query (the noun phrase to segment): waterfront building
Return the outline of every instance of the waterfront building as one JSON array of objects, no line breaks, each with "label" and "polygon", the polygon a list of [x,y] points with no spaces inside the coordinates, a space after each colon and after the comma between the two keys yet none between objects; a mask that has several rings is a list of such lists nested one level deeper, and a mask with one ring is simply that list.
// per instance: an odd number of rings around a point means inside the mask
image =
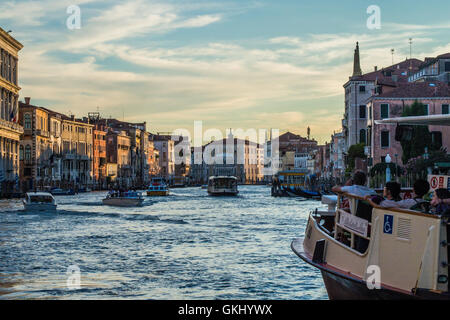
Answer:
[{"label": "waterfront building", "polygon": [[420,65],[417,71],[408,77],[409,82],[432,81],[439,81],[450,85],[450,53],[446,53],[438,56],[434,58],[430,57],[425,58],[424,63]]},{"label": "waterfront building", "polygon": [[155,135],[151,135],[148,139],[152,139],[154,144],[154,148],[158,150],[159,154],[159,161],[160,175],[168,179],[172,179],[175,174],[175,141],[171,139],[171,135],[165,135],[157,134]]},{"label": "waterfront building", "polygon": [[43,107],[30,104],[31,98],[26,98],[25,103],[19,102],[19,122],[24,126],[24,132],[20,144],[20,160],[22,164],[20,176],[24,190],[39,189],[54,187],[71,188],[75,189],[91,186],[92,182],[92,144],[93,126],[76,119]]},{"label": "waterfront building", "polygon": [[62,124],[62,173],[63,187],[68,188],[72,188],[76,190],[80,188],[92,187],[92,167],[93,145],[93,125],[86,123],[79,119],[75,119],[74,115],[68,116],[61,114]]},{"label": "waterfront building", "polygon": [[353,75],[349,77],[349,81],[344,84],[345,94],[345,113],[342,122],[342,129],[345,139],[345,153],[349,147],[355,144],[364,143],[367,138],[367,113],[366,102],[374,93],[376,87],[376,83],[381,81],[392,84],[408,82],[408,78],[417,71],[423,62],[417,59],[407,59],[401,62],[385,68],[379,69],[375,65],[374,71],[364,74],[361,69],[359,43],[357,43],[354,55]]},{"label": "waterfront building", "polygon": [[330,170],[331,176],[335,179],[339,180],[343,179],[345,172],[345,164],[346,142],[346,137],[343,132],[339,132],[333,134],[331,138],[330,149]]},{"label": "waterfront building", "polygon": [[[402,148],[400,142],[395,140],[395,136],[396,126],[383,124],[376,124],[374,120],[396,117],[401,117],[405,107],[411,105],[416,101],[425,105],[425,113],[429,115],[444,114],[449,114],[450,96],[450,89],[447,83],[441,82],[426,81],[426,82],[419,81],[411,83],[398,83],[394,86],[390,84],[379,83],[377,93],[368,99],[367,104],[367,108],[369,116],[367,123],[369,130],[367,143],[369,147],[368,153],[373,165],[383,161],[388,153],[394,161],[398,161],[398,165],[402,156]],[[450,128],[442,126],[429,126],[429,130],[433,135],[434,140],[448,150],[450,150]]]},{"label": "waterfront building", "polygon": [[[184,179],[189,176],[191,165],[191,153],[190,155],[191,144],[188,137],[184,137],[180,136],[177,141],[174,142],[174,147],[179,149],[177,156],[179,160],[175,164],[175,176],[179,179]],[[184,151],[189,150],[189,153]]]},{"label": "waterfront building", "polygon": [[19,151],[20,137],[23,133],[23,128],[17,123],[19,94],[20,88],[18,84],[18,53],[24,46],[15,39],[7,32],[0,28],[0,198],[19,190]]},{"label": "waterfront building", "polygon": [[102,125],[95,125],[93,132],[93,183],[95,189],[103,189],[107,188],[107,162],[106,139],[107,129]]},{"label": "waterfront building", "polygon": [[114,131],[110,127],[106,135],[106,140],[107,160],[108,182],[113,184],[113,186],[127,188],[131,187],[133,184],[132,167],[131,148],[132,144],[131,139],[126,133],[125,131]]},{"label": "waterfront building", "polygon": [[[209,151],[214,163],[206,163],[203,158],[203,168],[196,168],[196,172],[200,172],[204,181],[208,181],[209,177],[214,176],[236,176],[239,184],[255,184],[262,183],[264,179],[264,161],[263,157],[264,151],[263,146],[252,141],[235,138],[230,133],[229,138],[211,142],[202,148],[204,153]],[[220,151],[216,155],[216,149]],[[232,147],[227,148],[227,144]]]},{"label": "waterfront building", "polygon": [[312,139],[305,138],[299,135],[290,132],[286,132],[277,138],[279,145],[279,151],[281,155],[287,151],[293,151],[303,153],[307,153],[313,150],[317,149],[318,144],[316,140]]}]

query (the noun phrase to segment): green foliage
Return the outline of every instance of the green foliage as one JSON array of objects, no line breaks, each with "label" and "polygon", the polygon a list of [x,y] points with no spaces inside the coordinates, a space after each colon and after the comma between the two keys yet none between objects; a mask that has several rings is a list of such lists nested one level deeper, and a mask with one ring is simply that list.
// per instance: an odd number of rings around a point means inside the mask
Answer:
[{"label": "green foliage", "polygon": [[[428,148],[428,152],[437,151],[440,147],[432,144],[432,136],[428,129],[428,126],[412,126],[412,137],[411,141],[400,141],[403,151],[402,161],[405,165],[410,159],[415,158],[421,156],[425,153],[425,148]],[[419,116],[426,115],[426,106],[416,100],[411,106],[407,106],[404,110],[402,116]]]},{"label": "green foliage", "polygon": [[391,171],[391,175],[394,176],[401,176],[403,173],[403,168],[399,166],[394,163],[389,163],[389,164],[382,162],[384,163],[377,163],[375,166],[374,165],[370,171],[370,177],[374,177],[378,175],[382,175],[386,173],[387,166],[389,165],[389,167]]},{"label": "green foliage", "polygon": [[351,146],[348,150],[347,157],[347,167],[346,171],[348,172],[352,172],[354,170],[355,166],[355,159],[357,158],[366,159],[366,154],[365,156],[364,150],[365,144],[363,143],[359,143],[361,144],[356,144]]},{"label": "green foliage", "polygon": [[440,162],[450,162],[450,155],[447,154],[445,150],[439,150],[430,152],[428,159],[425,159],[421,156],[414,158],[410,159],[406,165],[406,169],[409,173],[422,178],[426,178],[427,174],[427,168],[434,168],[434,164]]}]

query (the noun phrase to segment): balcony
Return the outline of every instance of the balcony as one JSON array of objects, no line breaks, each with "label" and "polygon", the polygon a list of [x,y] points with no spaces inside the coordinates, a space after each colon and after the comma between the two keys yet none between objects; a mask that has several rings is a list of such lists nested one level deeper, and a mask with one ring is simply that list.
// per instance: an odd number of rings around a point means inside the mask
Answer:
[{"label": "balcony", "polygon": [[1,128],[16,132],[18,134],[23,134],[24,132],[23,127],[17,123],[8,121],[1,119],[0,120],[0,128]]},{"label": "balcony", "polygon": [[48,138],[50,137],[50,133],[47,131],[42,131],[44,130],[37,129],[36,131],[36,135],[37,135]]}]

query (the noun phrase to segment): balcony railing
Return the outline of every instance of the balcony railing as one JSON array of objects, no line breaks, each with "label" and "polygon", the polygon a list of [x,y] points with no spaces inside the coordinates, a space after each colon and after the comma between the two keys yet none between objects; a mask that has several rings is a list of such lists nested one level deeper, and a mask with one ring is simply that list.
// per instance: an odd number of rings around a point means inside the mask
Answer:
[{"label": "balcony railing", "polygon": [[11,130],[15,131],[20,134],[22,134],[24,131],[22,126],[17,123],[8,121],[1,119],[0,120],[0,127],[2,127]]}]

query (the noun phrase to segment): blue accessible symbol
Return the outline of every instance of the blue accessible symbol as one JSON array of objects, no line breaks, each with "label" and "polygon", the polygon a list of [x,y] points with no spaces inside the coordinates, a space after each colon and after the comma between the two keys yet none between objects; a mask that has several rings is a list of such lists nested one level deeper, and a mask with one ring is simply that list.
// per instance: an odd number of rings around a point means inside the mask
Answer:
[{"label": "blue accessible symbol", "polygon": [[388,234],[392,234],[393,230],[393,215],[384,215],[384,225],[383,229],[384,233]]}]

